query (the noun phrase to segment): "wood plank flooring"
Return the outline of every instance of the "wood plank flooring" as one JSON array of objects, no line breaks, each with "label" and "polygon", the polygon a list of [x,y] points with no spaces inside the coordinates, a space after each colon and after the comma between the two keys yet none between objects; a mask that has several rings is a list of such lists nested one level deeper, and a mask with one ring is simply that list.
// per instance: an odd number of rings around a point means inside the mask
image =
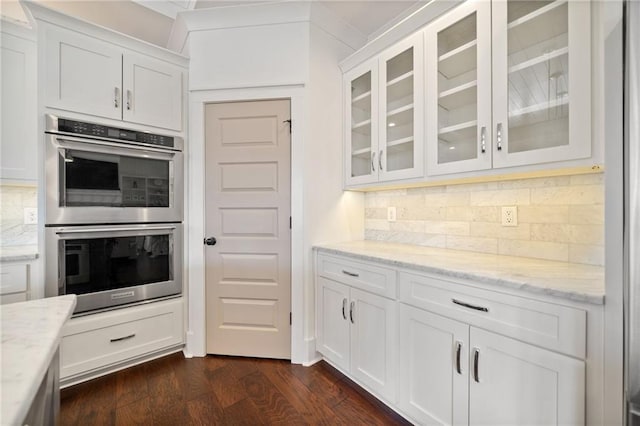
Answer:
[{"label": "wood plank flooring", "polygon": [[187,359],[178,353],[65,389],[61,391],[60,425],[276,425],[352,425],[356,424],[377,425],[404,425],[409,423],[369,395],[334,368],[322,361],[309,368],[291,364],[287,361],[217,356]]}]

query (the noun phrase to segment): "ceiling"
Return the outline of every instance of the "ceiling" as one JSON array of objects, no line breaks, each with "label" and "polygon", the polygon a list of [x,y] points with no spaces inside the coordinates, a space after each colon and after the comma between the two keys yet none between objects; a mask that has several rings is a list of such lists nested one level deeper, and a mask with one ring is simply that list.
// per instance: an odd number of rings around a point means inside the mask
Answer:
[{"label": "ceiling", "polygon": [[[176,14],[186,10],[222,7],[231,7],[249,4],[268,2],[273,0],[65,0],[36,0],[47,6],[65,13],[161,46],[166,47]],[[316,1],[324,5],[340,18],[360,32],[367,38],[375,37],[381,29],[409,14],[429,0],[301,0],[305,1]],[[10,19],[26,22],[27,18],[17,0],[0,0],[0,14]]]}]

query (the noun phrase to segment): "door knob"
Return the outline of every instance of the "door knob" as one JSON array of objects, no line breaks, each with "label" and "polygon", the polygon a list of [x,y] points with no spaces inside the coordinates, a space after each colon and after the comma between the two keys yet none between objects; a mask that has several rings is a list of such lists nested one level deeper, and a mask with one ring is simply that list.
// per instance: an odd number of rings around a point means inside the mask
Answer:
[{"label": "door knob", "polygon": [[211,246],[215,245],[217,242],[216,238],[214,237],[204,238],[204,244]]}]

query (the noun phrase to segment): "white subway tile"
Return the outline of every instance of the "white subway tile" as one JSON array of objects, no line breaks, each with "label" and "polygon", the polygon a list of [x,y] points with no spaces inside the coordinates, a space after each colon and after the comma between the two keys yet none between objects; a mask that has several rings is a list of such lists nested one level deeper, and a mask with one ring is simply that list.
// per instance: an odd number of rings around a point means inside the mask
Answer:
[{"label": "white subway tile", "polygon": [[562,243],[567,243],[571,241],[571,230],[569,224],[541,224],[535,223],[531,225],[531,241],[542,241]]},{"label": "white subway tile", "polygon": [[505,227],[498,223],[490,222],[472,222],[470,229],[470,236],[487,237],[505,239],[529,240],[531,235],[530,224],[520,224],[514,227]]},{"label": "white subway tile", "polygon": [[494,206],[517,205],[526,205],[530,204],[530,189],[512,189],[508,190],[482,191],[470,193],[470,204],[473,206]]},{"label": "white subway tile", "polygon": [[569,244],[569,261],[575,263],[589,264],[591,265],[604,266],[604,247],[602,246],[576,244]]},{"label": "white subway tile", "polygon": [[467,222],[443,221],[425,221],[425,232],[432,234],[459,235],[469,235],[470,224]]},{"label": "white subway tile", "polygon": [[569,206],[569,223],[574,224],[604,224],[604,205],[599,204],[597,205],[579,205]]},{"label": "white subway tile", "polygon": [[542,205],[531,205],[527,206],[518,206],[518,223],[561,223],[565,224],[569,222],[569,207],[565,205],[550,206]]},{"label": "white subway tile", "polygon": [[584,185],[580,186],[563,187],[551,188],[531,188],[531,204],[542,205],[555,205],[602,204],[604,201],[604,187],[601,185]]},{"label": "white subway tile", "polygon": [[579,244],[604,245],[604,227],[601,225],[569,225],[570,229],[570,242]]},{"label": "white subway tile", "polygon": [[457,250],[463,250],[496,254],[497,252],[498,242],[497,238],[469,237],[471,236],[447,236],[447,248]]},{"label": "white subway tile", "polygon": [[542,241],[533,241],[511,240],[499,240],[498,254],[522,257],[528,257],[567,262],[568,260],[568,244]]}]

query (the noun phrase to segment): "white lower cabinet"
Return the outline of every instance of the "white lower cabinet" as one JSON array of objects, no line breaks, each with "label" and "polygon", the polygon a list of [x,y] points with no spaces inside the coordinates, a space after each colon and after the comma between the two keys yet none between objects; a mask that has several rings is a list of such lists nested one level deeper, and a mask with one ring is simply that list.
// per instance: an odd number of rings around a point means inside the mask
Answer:
[{"label": "white lower cabinet", "polygon": [[27,301],[30,297],[33,268],[33,263],[13,262],[2,262],[0,265],[0,304],[4,304]]},{"label": "white lower cabinet", "polygon": [[354,379],[376,394],[388,401],[395,401],[397,369],[397,332],[396,301],[376,295],[324,278],[318,278],[318,350],[333,364],[349,374]]},{"label": "white lower cabinet", "polygon": [[92,375],[97,376],[129,361],[169,348],[181,345],[184,341],[183,318],[183,298],[177,298],[168,300],[101,313],[73,318],[64,326],[61,347],[61,367],[60,376],[63,382],[77,381]]},{"label": "white lower cabinet", "polygon": [[584,424],[585,362],[543,349],[422,310],[401,304],[400,313],[400,364],[399,407],[420,424],[455,425],[477,425],[566,424],[577,425]]}]

